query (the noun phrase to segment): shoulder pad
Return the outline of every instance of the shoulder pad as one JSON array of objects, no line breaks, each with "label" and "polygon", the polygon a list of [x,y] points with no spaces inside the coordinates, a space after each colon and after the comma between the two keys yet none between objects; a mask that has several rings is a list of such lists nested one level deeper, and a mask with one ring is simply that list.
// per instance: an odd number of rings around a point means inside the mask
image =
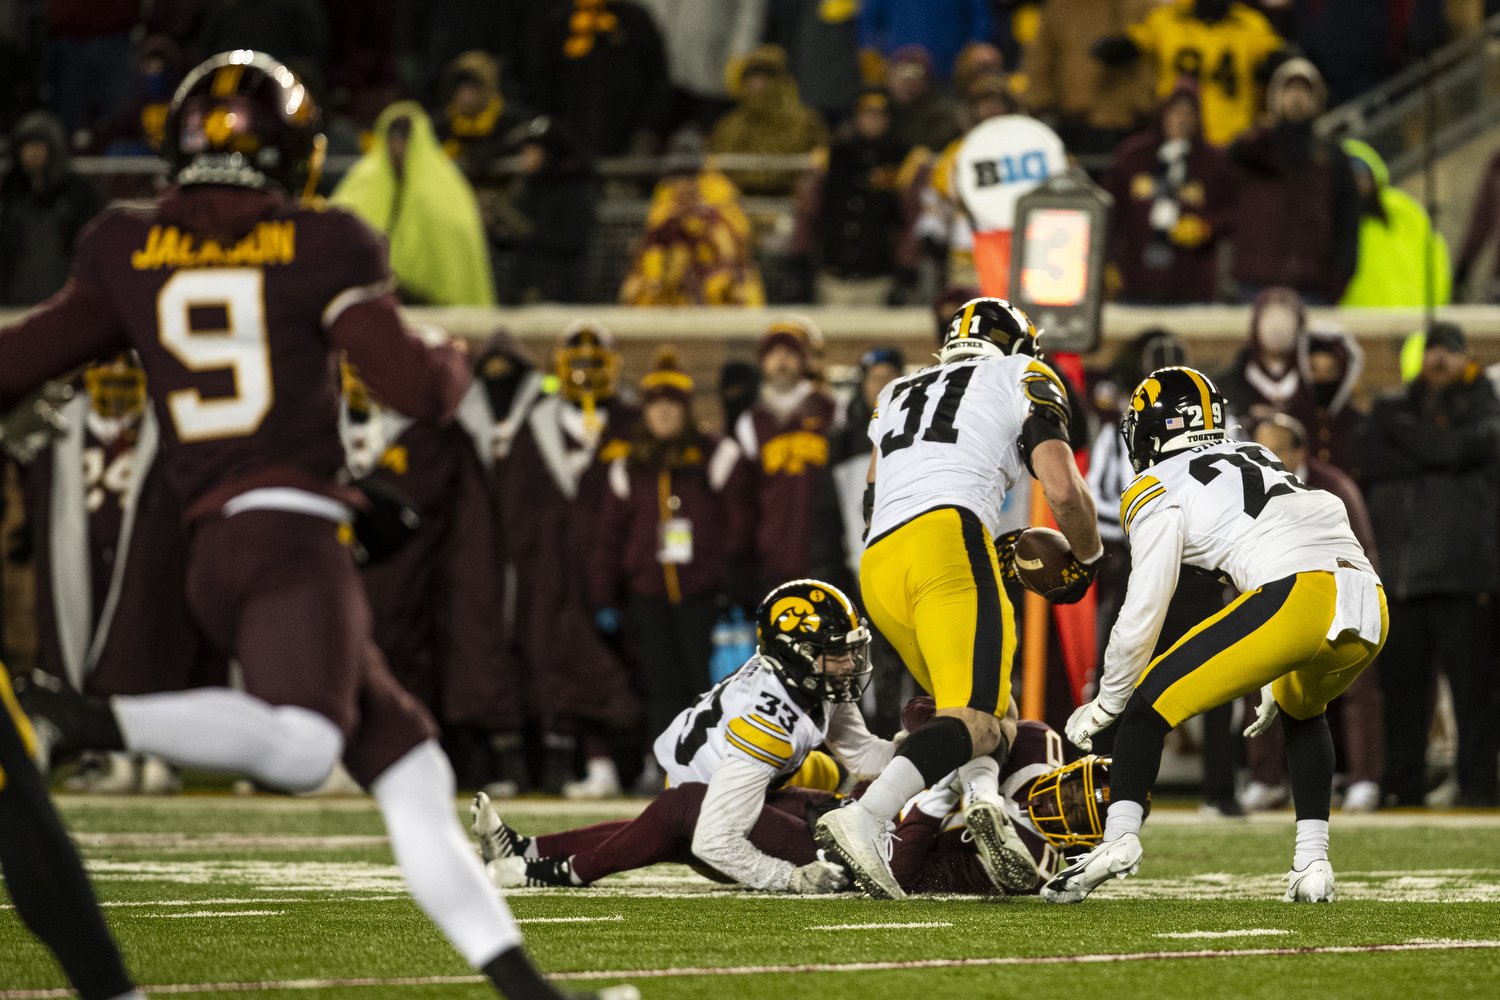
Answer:
[{"label": "shoulder pad", "polygon": [[1066,390],[1059,377],[1044,363],[1032,359],[1020,377],[1020,386],[1030,403],[1031,412],[1046,416],[1066,428],[1070,422],[1071,410]]},{"label": "shoulder pad", "polygon": [[1120,523],[1124,531],[1128,534],[1131,524],[1141,511],[1166,493],[1166,489],[1154,475],[1142,474],[1135,479],[1122,495],[1120,511]]}]

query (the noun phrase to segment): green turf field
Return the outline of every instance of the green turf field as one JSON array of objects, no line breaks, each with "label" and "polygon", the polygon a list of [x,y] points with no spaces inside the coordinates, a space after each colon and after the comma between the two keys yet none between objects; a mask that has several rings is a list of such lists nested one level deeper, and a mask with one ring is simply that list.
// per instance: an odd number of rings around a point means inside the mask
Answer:
[{"label": "green turf field", "polygon": [[[1159,809],[1146,824],[1141,875],[1111,884],[1077,907],[1048,906],[1035,899],[918,898],[902,902],[764,895],[716,886],[677,866],[659,866],[582,890],[517,890],[508,896],[540,966],[567,979],[636,983],[645,998],[799,996],[859,1000],[916,997],[927,991],[974,997],[1143,998],[1500,996],[1500,812],[1394,813],[1334,820],[1333,853],[1341,900],[1332,905],[1294,906],[1278,901],[1293,838],[1290,814],[1204,824],[1194,812]],[[61,797],[58,801],[81,846],[106,913],[141,984],[177,994],[242,996],[248,991],[300,998],[477,998],[491,995],[407,898],[372,803],[361,799],[303,801],[272,797],[187,796],[164,800]],[[64,995],[59,971],[7,908],[0,911],[0,1000]],[[523,833],[545,832],[633,813],[640,804],[577,805],[530,800],[501,810]]]}]

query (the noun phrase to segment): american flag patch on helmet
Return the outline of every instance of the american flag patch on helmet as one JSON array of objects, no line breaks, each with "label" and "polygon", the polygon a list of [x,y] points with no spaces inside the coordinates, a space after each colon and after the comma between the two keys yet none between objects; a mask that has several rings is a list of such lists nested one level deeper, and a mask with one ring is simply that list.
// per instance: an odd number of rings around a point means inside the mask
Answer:
[{"label": "american flag patch on helmet", "polygon": [[1180,417],[1170,417],[1165,419],[1165,428],[1169,430],[1178,429],[1183,429],[1185,425],[1184,418]]}]

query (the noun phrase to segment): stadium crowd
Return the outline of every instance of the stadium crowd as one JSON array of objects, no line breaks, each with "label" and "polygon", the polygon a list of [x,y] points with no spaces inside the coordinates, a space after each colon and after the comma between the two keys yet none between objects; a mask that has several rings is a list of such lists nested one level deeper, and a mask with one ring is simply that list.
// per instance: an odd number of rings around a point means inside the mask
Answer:
[{"label": "stadium crowd", "polygon": [[[350,3],[312,0],[54,1],[7,5],[4,121],[12,123],[11,166],[0,191],[0,300],[30,306],[64,286],[75,238],[104,200],[69,157],[150,153],[177,78],[202,55],[242,46],[267,51],[300,72],[328,110],[329,153],[360,157],[326,194],[388,235],[402,299],[415,305],[577,301],[599,200],[630,181],[599,172],[601,158],[658,154],[660,174],[619,300],[628,304],[764,305],[769,298],[756,262],[767,239],[745,197],[793,198],[794,226],[774,236],[807,268],[809,295],[834,306],[933,303],[942,322],[978,280],[950,178],[959,141],[973,126],[1005,113],[1038,116],[1080,157],[1107,156],[1095,172],[1116,198],[1109,281],[1117,301],[1170,304],[1232,300],[1254,304],[1245,346],[1220,381],[1242,427],[1306,480],[1340,496],[1390,592],[1392,638],[1379,662],[1337,709],[1347,809],[1424,802],[1435,661],[1447,678],[1458,727],[1457,802],[1496,804],[1495,592],[1500,589],[1500,403],[1457,326],[1437,324],[1408,347],[1403,386],[1363,412],[1362,351],[1352,336],[1308,325],[1306,305],[1441,305],[1453,287],[1446,251],[1419,203],[1395,189],[1372,147],[1318,136],[1312,122],[1327,106],[1356,96],[1445,39],[1445,4],[1388,2],[1380,19],[1343,2],[814,0]],[[474,352],[476,387],[448,429],[399,418],[345,368],[343,429],[351,476],[386,480],[420,511],[423,525],[407,548],[364,569],[379,643],[399,681],[434,710],[462,783],[503,797],[534,788],[592,798],[661,784],[646,747],[710,680],[715,645],[771,585],[811,576],[856,590],[868,421],[878,390],[908,368],[900,350],[873,343],[850,386],[829,386],[816,327],[790,318],[767,329],[752,365],[725,366],[718,428],[694,412],[694,380],[669,348],[638,381],[627,379],[609,331],[587,320],[572,325],[544,363],[502,332]],[[142,372],[124,358],[85,374],[68,433],[32,454],[20,447],[29,526],[11,558],[34,563],[39,665],[98,695],[141,681],[178,688],[225,676],[181,603],[147,599],[186,562],[175,503],[149,469],[155,440]],[[1109,552],[1090,632],[1117,614],[1130,557],[1115,511],[1130,474],[1115,431],[1120,402],[1153,367],[1194,359],[1169,330],[1145,331],[1099,371],[1060,361],[1074,394],[1074,447],[1088,467]],[[1221,813],[1279,805],[1288,796],[1272,734],[1242,746],[1228,709],[1205,720],[1205,798]],[[903,692],[901,665],[887,645],[866,711],[877,734],[894,732]],[[1498,166],[1492,168],[1454,272],[1464,279],[1495,228]],[[86,787],[171,786],[161,767],[101,757]],[[813,155],[811,168],[716,166],[705,154]],[[1222,606],[1223,584],[1196,579],[1180,592],[1192,608]],[[1232,288],[1222,280],[1221,244],[1232,259]],[[1242,754],[1251,784],[1235,788]]]},{"label": "stadium crowd", "polygon": [[[951,187],[957,144],[973,125],[1006,113],[1036,116],[1110,189],[1119,208],[1111,249],[1111,294],[1122,301],[1156,303],[1247,301],[1267,285],[1290,285],[1309,302],[1407,306],[1425,301],[1428,220],[1421,206],[1389,185],[1385,165],[1369,146],[1315,137],[1311,122],[1326,108],[1356,97],[1494,10],[1493,0],[1414,0],[1369,4],[1326,0],[735,0],[712,4],[659,0],[348,2],[342,0],[19,0],[0,6],[0,125],[10,133],[11,165],[4,180],[0,302],[29,306],[60,288],[76,233],[103,202],[69,167],[70,155],[150,155],[159,148],[167,103],[186,69],[216,50],[264,50],[296,70],[325,109],[330,157],[365,158],[325,192],[389,233],[407,302],[453,305],[599,299],[583,276],[603,203],[651,196],[626,277],[601,293],[627,304],[930,304],[944,285],[974,284],[971,239]],[[1456,270],[1463,279],[1494,230],[1493,198],[1481,198]],[[806,160],[721,170],[709,154],[802,155]],[[1451,272],[1440,240],[1431,268],[1437,302],[1448,301]],[[600,169],[627,154],[651,158],[629,171]],[[1232,281],[1220,279],[1220,252],[1232,256]],[[779,280],[761,280],[768,259]]]}]

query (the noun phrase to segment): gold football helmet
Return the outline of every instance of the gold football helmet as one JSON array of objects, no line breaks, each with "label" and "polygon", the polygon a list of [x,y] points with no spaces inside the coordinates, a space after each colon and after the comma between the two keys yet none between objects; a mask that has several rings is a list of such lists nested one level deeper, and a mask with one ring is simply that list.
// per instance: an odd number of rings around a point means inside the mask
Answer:
[{"label": "gold football helmet", "polygon": [[114,418],[124,418],[143,412],[146,400],[146,377],[133,352],[125,351],[111,361],[89,367],[84,374],[84,383],[94,410],[102,416]]},{"label": "gold football helmet", "polygon": [[570,325],[560,337],[554,356],[561,394],[570,401],[590,409],[596,404],[609,400],[615,395],[621,360],[612,335],[608,329],[595,321],[583,320]]},{"label": "gold football helmet", "polygon": [[1096,846],[1100,843],[1109,800],[1108,778],[1111,758],[1091,754],[1039,777],[1034,781],[1028,797],[1027,810],[1033,825],[1053,847]]}]

